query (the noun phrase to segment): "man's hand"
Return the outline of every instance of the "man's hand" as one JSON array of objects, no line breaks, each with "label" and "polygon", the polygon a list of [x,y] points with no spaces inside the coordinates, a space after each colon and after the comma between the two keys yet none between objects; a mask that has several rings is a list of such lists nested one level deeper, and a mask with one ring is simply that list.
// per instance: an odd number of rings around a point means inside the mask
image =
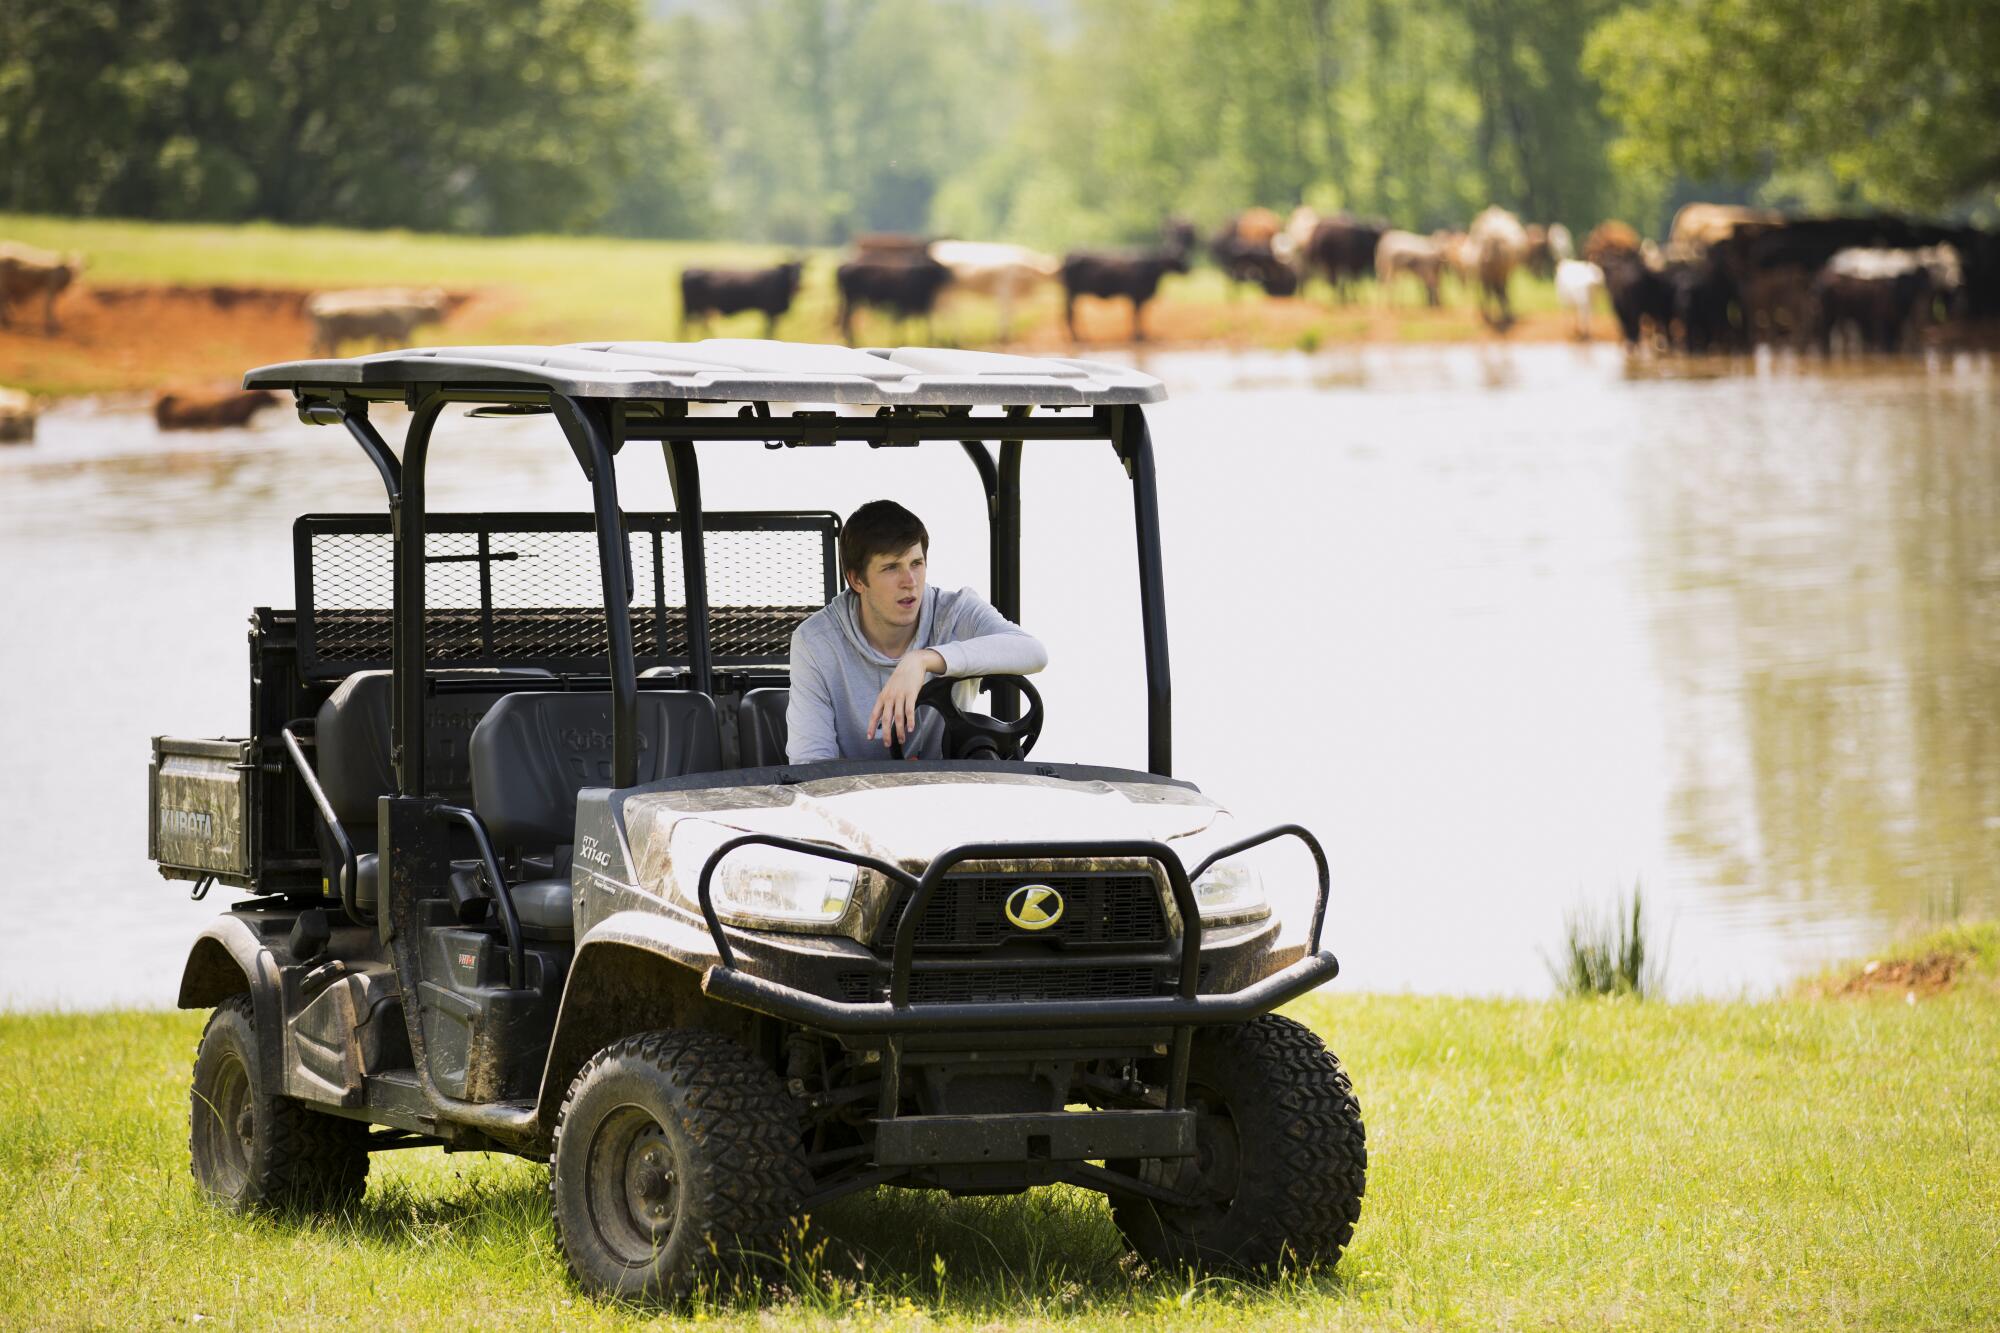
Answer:
[{"label": "man's hand", "polygon": [[943,674],[947,665],[937,650],[926,648],[912,651],[901,658],[876,700],[871,711],[866,736],[872,740],[879,726],[885,748],[898,739],[907,745],[914,730],[916,698],[931,674]]}]

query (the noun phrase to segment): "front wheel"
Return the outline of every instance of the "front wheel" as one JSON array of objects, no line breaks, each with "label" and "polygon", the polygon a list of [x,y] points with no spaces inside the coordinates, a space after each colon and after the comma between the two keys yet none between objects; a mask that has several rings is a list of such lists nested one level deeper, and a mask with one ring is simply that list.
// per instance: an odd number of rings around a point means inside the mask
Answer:
[{"label": "front wheel", "polygon": [[242,993],[225,1000],[213,1013],[198,1045],[191,1082],[190,1157],[192,1174],[202,1190],[234,1210],[262,1208],[339,1208],[356,1202],[364,1192],[368,1163],[366,1123],[321,1113],[294,1099],[269,1093],[262,1085],[251,996]]},{"label": "front wheel", "polygon": [[564,1253],[578,1282],[590,1291],[669,1304],[718,1286],[781,1252],[810,1183],[794,1108],[777,1076],[740,1045],[712,1031],[663,1031],[625,1039],[595,1055],[571,1084],[557,1124],[550,1168],[552,1210]]},{"label": "front wheel", "polygon": [[1282,1264],[1333,1264],[1352,1237],[1365,1187],[1366,1147],[1360,1109],[1346,1074],[1314,1033],[1291,1019],[1267,1014],[1243,1025],[1197,1031],[1189,1063],[1188,1106],[1196,1112],[1197,1156],[1114,1165],[1199,1202],[1176,1206],[1130,1195],[1113,1198],[1113,1218],[1135,1252],[1157,1268],[1273,1270]]}]

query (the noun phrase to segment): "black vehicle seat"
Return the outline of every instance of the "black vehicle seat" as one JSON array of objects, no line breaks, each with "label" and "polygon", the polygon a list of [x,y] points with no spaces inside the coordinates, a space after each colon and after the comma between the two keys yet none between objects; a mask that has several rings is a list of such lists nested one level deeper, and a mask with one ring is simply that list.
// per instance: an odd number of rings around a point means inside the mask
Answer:
[{"label": "black vehicle seat", "polygon": [[[376,669],[347,676],[322,705],[316,717],[314,770],[357,853],[358,867],[357,901],[369,909],[375,902],[377,800],[396,791],[391,738],[392,672]],[[472,797],[469,739],[480,718],[512,687],[552,680],[549,672],[532,668],[454,670],[432,673],[434,679],[493,681],[494,689],[437,694],[425,701],[425,773],[429,794],[464,803]]]},{"label": "black vehicle seat", "polygon": [[748,768],[782,765],[787,762],[787,715],[790,690],[780,687],[753,689],[743,694],[737,714],[741,767]]},{"label": "black vehicle seat", "polygon": [[[474,729],[470,743],[473,804],[500,850],[561,865],[574,834],[578,791],[585,787],[610,785],[612,758],[612,696],[608,693],[516,692],[498,701]],[[713,771],[721,764],[716,704],[708,694],[691,691],[649,691],[638,694],[638,781],[644,783],[671,776]],[[568,939],[573,934],[568,878],[531,878],[511,887],[524,935],[547,939]]]}]

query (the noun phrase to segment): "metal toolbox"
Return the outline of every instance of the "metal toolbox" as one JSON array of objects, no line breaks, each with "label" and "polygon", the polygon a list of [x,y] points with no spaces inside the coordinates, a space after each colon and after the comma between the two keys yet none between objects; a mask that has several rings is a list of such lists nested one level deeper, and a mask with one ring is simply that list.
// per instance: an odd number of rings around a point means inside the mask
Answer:
[{"label": "metal toolbox", "polygon": [[247,739],[193,739],[154,737],[149,774],[149,853],[167,879],[198,879],[212,877],[228,884],[252,886],[255,865],[251,843],[257,771],[254,742]]}]

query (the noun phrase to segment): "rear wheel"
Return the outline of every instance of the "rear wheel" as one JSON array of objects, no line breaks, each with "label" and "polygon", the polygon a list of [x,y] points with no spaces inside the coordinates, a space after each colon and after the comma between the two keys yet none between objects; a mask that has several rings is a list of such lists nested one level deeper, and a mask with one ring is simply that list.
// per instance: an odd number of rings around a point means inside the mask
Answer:
[{"label": "rear wheel", "polygon": [[320,1113],[293,1099],[268,1093],[262,1086],[251,997],[244,993],[225,1000],[213,1013],[197,1048],[191,1085],[190,1156],[192,1174],[202,1190],[238,1212],[259,1208],[338,1208],[355,1202],[364,1191],[368,1164],[365,1123]]},{"label": "rear wheel", "polygon": [[1315,1034],[1294,1020],[1268,1014],[1244,1025],[1197,1031],[1190,1060],[1188,1104],[1197,1114],[1197,1156],[1113,1165],[1200,1202],[1179,1207],[1132,1196],[1113,1198],[1113,1218],[1135,1251],[1155,1267],[1269,1270],[1283,1264],[1332,1264],[1352,1237],[1365,1187],[1366,1147],[1360,1109],[1344,1070]]},{"label": "rear wheel", "polygon": [[809,1184],[795,1110],[777,1076],[741,1046],[714,1032],[672,1031],[627,1038],[598,1053],[573,1080],[557,1124],[550,1168],[552,1210],[565,1255],[578,1282],[590,1291],[659,1302],[679,1302],[701,1289],[713,1290],[782,1252]]}]

